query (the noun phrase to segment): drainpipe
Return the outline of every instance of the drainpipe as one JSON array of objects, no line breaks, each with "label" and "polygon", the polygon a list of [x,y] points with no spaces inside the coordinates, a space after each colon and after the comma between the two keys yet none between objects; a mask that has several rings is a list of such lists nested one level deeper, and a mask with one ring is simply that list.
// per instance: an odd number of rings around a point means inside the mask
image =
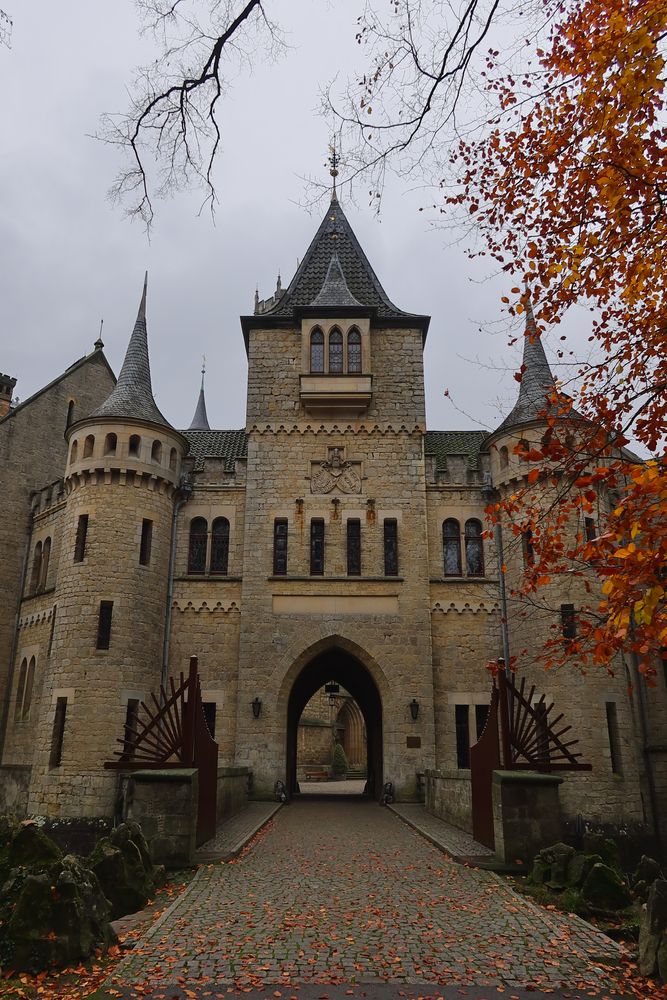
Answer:
[{"label": "drainpipe", "polygon": [[191,498],[193,490],[192,484],[187,476],[183,476],[177,491],[172,514],[171,537],[168,576],[168,588],[166,601],[165,626],[163,644],[161,675],[161,688],[165,690],[168,682],[169,668],[170,634],[171,628],[175,562],[176,552],[177,520],[179,511]]},{"label": "drainpipe", "polygon": [[2,761],[6,739],[6,735],[11,703],[11,695],[15,670],[15,659],[19,635],[19,624],[22,604],[27,576],[32,543],[34,524],[34,512],[31,506],[29,517],[26,545],[23,562],[13,635],[10,653],[6,695],[4,701],[0,723],[0,762]]},{"label": "drainpipe", "polygon": [[[660,820],[654,770],[649,739],[649,724],[646,694],[645,678],[639,669],[639,662],[636,652],[631,649],[629,654],[637,684],[642,742],[642,749],[645,761],[646,774],[652,815],[656,836],[662,851],[665,847],[661,835]],[[630,633],[634,639],[634,616],[631,612]]]},{"label": "drainpipe", "polygon": [[[501,608],[501,637],[506,676],[509,678],[511,673],[510,666],[510,653],[508,623],[508,612],[505,574],[503,570],[504,561],[502,527],[498,519],[494,525],[494,539],[496,551],[499,592]],[[488,473],[485,478],[485,483],[482,489],[482,496],[487,505],[493,502],[499,498],[499,493],[492,487]]]}]

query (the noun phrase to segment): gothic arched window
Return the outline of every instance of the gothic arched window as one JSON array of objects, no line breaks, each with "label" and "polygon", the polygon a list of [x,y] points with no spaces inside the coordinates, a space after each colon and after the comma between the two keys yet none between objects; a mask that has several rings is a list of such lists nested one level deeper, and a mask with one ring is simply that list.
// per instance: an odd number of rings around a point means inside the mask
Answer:
[{"label": "gothic arched window", "polygon": [[204,573],[206,568],[207,533],[208,527],[206,519],[201,517],[196,517],[191,520],[190,526],[188,560],[188,573]]},{"label": "gothic arched window", "polygon": [[347,343],[347,367],[348,373],[361,373],[362,369],[361,344],[361,336],[359,331],[355,327],[348,332]]},{"label": "gothic arched window", "polygon": [[30,588],[30,594],[35,594],[37,591],[39,583],[42,559],[42,543],[40,540],[36,545],[34,551],[31,573]]},{"label": "gothic arched window", "polygon": [[443,544],[444,576],[461,576],[461,556],[460,527],[459,523],[456,519],[450,518],[443,522]]},{"label": "gothic arched window", "polygon": [[37,588],[39,592],[44,591],[46,587],[48,574],[51,546],[51,538],[47,537],[43,543],[38,583]]},{"label": "gothic arched window", "polygon": [[91,457],[93,454],[95,439],[93,435],[87,435],[85,439],[84,443],[83,458]]},{"label": "gothic arched window", "polygon": [[224,517],[219,517],[212,522],[211,543],[210,568],[210,574],[221,574],[226,575],[228,571],[229,547],[229,537],[230,527],[228,519]]},{"label": "gothic arched window", "polygon": [[110,433],[106,435],[104,450],[104,455],[115,455],[117,446],[117,435],[114,433]]},{"label": "gothic arched window", "polygon": [[312,331],[310,341],[310,371],[313,373],[324,373],[324,333],[318,328]]},{"label": "gothic arched window", "polygon": [[343,373],[343,340],[342,333],[336,327],[329,333],[329,373]]},{"label": "gothic arched window", "polygon": [[467,576],[484,576],[484,566],[482,536],[482,525],[480,521],[476,519],[469,519],[465,525],[465,545]]}]

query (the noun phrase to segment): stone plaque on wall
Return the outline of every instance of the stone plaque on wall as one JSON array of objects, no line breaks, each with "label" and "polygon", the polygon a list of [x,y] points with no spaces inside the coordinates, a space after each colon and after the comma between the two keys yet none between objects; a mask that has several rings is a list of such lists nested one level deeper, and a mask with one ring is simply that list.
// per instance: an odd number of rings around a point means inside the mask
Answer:
[{"label": "stone plaque on wall", "polygon": [[361,462],[346,461],[342,451],[339,447],[328,448],[327,458],[323,461],[311,461],[311,494],[327,494],[335,492],[346,494],[361,494],[362,479],[361,474]]},{"label": "stone plaque on wall", "polygon": [[417,736],[407,736],[406,739],[406,748],[421,748],[421,737]]}]

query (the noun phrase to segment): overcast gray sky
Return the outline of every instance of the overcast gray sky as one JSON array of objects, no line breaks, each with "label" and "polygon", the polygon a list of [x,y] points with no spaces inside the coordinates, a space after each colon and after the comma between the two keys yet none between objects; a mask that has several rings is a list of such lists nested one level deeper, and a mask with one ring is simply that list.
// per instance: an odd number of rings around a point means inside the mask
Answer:
[{"label": "overcast gray sky", "polygon": [[[202,353],[207,356],[207,403],[212,427],[239,427],[245,422],[246,361],[238,316],[252,311],[256,284],[262,298],[273,292],[278,269],[286,286],[327,208],[322,202],[309,214],[301,207],[307,198],[303,175],[325,177],[329,126],[318,114],[319,86],[338,73],[341,81],[362,65],[363,54],[354,37],[362,0],[267,1],[288,33],[291,51],[276,64],[259,58],[252,75],[240,77],[219,111],[224,143],[215,174],[220,199],[214,225],[207,210],[198,217],[199,196],[185,194],[159,205],[150,244],[142,228],[109,204],[106,193],[120,165],[115,150],[92,139],[102,112],[125,110],[133,67],[152,59],[154,40],[140,37],[133,0],[1,0],[14,25],[11,49],[0,47],[3,128],[0,161],[0,303],[2,328],[0,370],[18,377],[17,394],[23,400],[92,348],[103,317],[105,352],[117,373],[133,325],[145,268],[149,270],[148,324],[154,391],[159,406],[176,427],[187,427],[195,407]],[[490,427],[510,408],[518,387],[512,376],[519,363],[518,348],[507,349],[508,328],[499,318],[503,285],[467,259],[463,247],[451,244],[453,234],[429,227],[428,214],[417,209],[433,200],[427,193],[390,180],[379,220],[367,207],[362,190],[355,205],[343,199],[347,216],[389,296],[399,307],[433,316],[425,355],[428,423],[434,429]],[[550,334],[544,339],[552,359],[557,338]],[[582,312],[573,323],[585,333],[586,316]],[[446,387],[464,414],[443,395]]]}]

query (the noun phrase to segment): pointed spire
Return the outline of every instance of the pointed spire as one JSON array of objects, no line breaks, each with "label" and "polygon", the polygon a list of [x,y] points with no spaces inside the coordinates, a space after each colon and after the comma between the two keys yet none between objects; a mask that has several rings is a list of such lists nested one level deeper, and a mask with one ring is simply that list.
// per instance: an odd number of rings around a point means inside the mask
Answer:
[{"label": "pointed spire", "polygon": [[324,282],[321,289],[310,305],[314,307],[328,307],[347,306],[358,307],[362,304],[350,292],[341,267],[338,255],[334,252],[330,260]]},{"label": "pointed spire", "polygon": [[550,398],[555,386],[555,381],[545,353],[540,334],[534,316],[531,301],[527,297],[526,304],[526,318],[524,336],[522,374],[518,399],[510,413],[503,421],[498,429],[499,430],[540,419],[550,404]]},{"label": "pointed spire", "polygon": [[201,385],[198,400],[193,418],[188,430],[210,430],[210,426],[208,420],[206,407],[204,386],[205,368],[205,364],[206,360],[204,355],[202,360],[201,379]]},{"label": "pointed spire", "polygon": [[146,316],[147,272],[146,272],[141,299],[134,327],[116,385],[107,399],[90,417],[101,417],[134,418],[165,425],[171,426],[158,408],[153,397],[147,339]]}]

